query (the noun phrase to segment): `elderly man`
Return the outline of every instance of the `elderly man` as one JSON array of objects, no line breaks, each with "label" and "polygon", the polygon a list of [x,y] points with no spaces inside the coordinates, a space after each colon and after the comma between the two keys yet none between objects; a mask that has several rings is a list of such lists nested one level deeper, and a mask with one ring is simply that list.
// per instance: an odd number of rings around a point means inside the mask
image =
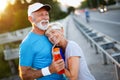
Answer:
[{"label": "elderly man", "polygon": [[20,45],[20,49],[19,54],[20,55],[19,60],[19,73],[22,80],[35,80],[33,79],[42,80],[65,80],[62,74],[58,74],[56,73],[63,69],[64,69],[64,61],[62,59],[54,62],[52,57],[51,50],[53,45],[49,42],[48,38],[44,35],[46,29],[47,29],[49,22],[49,10],[52,8],[48,5],[46,5],[39,3],[33,3],[35,4],[31,4],[28,8],[28,19],[31,23],[33,27],[32,29],[26,37],[22,42]]}]

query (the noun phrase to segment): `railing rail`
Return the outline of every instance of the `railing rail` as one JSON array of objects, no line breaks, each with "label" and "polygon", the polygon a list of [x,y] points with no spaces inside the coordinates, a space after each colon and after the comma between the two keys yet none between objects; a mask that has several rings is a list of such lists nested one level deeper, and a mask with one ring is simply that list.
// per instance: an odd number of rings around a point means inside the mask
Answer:
[{"label": "railing rail", "polygon": [[[111,60],[115,65],[115,68],[116,72],[117,80],[120,80],[120,42],[117,41],[111,38],[106,35],[99,32],[89,27],[89,28],[81,23],[77,19],[75,16],[72,17],[74,22],[76,26],[82,33],[87,40],[88,41],[91,43],[91,47],[94,47],[96,51],[96,53],[101,53],[102,51],[104,64],[109,64],[107,63],[107,59],[108,57],[110,61]],[[108,52],[108,50],[112,50],[114,52]]]},{"label": "railing rail", "polygon": [[0,44],[6,44],[4,43],[14,42],[20,40],[22,40],[28,33],[31,29],[31,27],[29,27],[24,29],[23,29],[12,32],[8,32],[6,33],[0,34]]}]

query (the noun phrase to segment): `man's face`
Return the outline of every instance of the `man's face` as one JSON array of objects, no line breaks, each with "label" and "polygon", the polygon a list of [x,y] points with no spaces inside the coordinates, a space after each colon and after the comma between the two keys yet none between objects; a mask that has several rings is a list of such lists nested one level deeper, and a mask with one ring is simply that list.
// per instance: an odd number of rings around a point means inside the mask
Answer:
[{"label": "man's face", "polygon": [[50,30],[49,33],[46,34],[46,35],[51,42],[51,43],[56,44],[57,44],[61,41],[59,40],[62,40],[62,32],[59,30]]},{"label": "man's face", "polygon": [[37,11],[33,13],[32,14],[33,23],[39,28],[43,30],[46,29],[49,23],[49,15],[48,11],[47,11],[43,8],[42,8]]},{"label": "man's face", "polygon": [[[33,18],[35,22],[38,22],[42,20],[49,20],[49,14],[47,10],[43,8],[39,9],[40,10],[33,12],[35,13],[31,13],[33,14]],[[44,22],[43,24],[45,24]]]}]

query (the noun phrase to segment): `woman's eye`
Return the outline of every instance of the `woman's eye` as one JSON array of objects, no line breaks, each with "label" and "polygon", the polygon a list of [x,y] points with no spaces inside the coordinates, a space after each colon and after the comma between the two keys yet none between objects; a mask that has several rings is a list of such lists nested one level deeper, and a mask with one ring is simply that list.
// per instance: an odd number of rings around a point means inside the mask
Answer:
[{"label": "woman's eye", "polygon": [[50,32],[53,33],[54,33],[54,31]]}]

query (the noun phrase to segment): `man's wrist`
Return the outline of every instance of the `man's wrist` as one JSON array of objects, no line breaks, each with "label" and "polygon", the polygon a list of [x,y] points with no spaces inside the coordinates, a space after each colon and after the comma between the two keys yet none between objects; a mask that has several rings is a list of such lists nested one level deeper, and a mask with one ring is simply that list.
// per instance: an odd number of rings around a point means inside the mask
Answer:
[{"label": "man's wrist", "polygon": [[41,69],[43,76],[46,76],[51,74],[50,70],[49,72],[49,67],[46,67]]}]

